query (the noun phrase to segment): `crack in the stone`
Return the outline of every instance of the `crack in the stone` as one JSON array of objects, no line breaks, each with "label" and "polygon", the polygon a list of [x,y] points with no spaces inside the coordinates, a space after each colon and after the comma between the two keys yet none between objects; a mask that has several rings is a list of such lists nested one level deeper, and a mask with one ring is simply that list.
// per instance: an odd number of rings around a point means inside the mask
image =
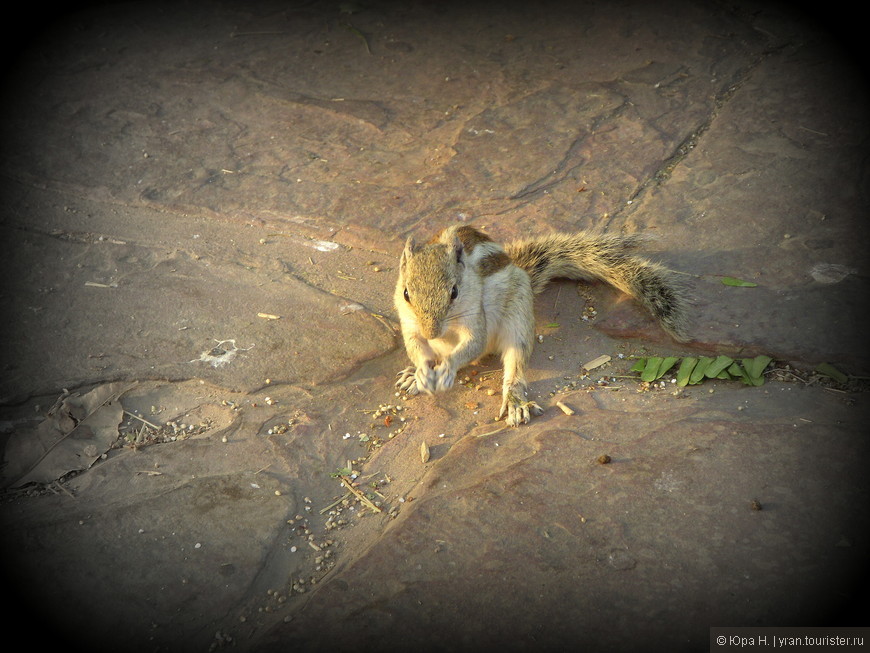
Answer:
[{"label": "crack in the stone", "polygon": [[718,93],[714,97],[711,109],[705,119],[698,124],[677,146],[669,156],[663,160],[656,170],[645,180],[639,184],[626,203],[612,213],[607,219],[605,228],[609,228],[611,224],[634,206],[651,188],[656,187],[667,181],[676,169],[699,143],[704,134],[710,129],[724,106],[730,101],[739,88],[747,82],[753,72],[768,55],[772,53],[771,49],[766,49],[757,55],[746,65],[738,70],[730,82]]},{"label": "crack in the stone", "polygon": [[582,157],[578,157],[576,153],[584,146],[588,139],[595,136],[599,126],[621,116],[631,104],[627,98],[623,97],[623,102],[615,108],[596,118],[591,125],[589,130],[576,137],[566,151],[562,159],[558,162],[553,171],[533,181],[507,199],[512,200],[523,200],[523,204],[527,204],[531,199],[539,194],[557,186],[568,179],[574,171],[583,165],[587,161]]},{"label": "crack in the stone", "polygon": [[534,181],[526,185],[519,191],[508,198],[511,200],[522,200],[538,194],[547,190],[561,183],[578,167],[584,163],[582,159],[569,166],[569,162],[573,158],[576,151],[586,140],[589,134],[585,134],[574,139],[565,154],[555,167],[553,171]]}]

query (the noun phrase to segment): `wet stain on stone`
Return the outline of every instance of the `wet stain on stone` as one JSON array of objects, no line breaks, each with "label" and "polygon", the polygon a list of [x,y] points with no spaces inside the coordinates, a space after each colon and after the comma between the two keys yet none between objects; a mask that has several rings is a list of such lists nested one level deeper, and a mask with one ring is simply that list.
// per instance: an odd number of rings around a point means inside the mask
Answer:
[{"label": "wet stain on stone", "polygon": [[632,569],[636,567],[637,563],[636,559],[631,556],[628,552],[623,549],[612,549],[607,556],[607,561],[610,566],[619,571],[624,571]]}]

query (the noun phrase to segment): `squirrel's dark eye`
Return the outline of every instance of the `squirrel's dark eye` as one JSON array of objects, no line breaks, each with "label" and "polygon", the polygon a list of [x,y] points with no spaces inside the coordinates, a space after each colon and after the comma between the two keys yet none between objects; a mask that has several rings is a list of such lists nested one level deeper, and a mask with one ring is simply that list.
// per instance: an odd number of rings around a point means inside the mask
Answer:
[{"label": "squirrel's dark eye", "polygon": [[451,292],[451,300],[455,300],[457,298],[458,294],[458,290],[457,286],[454,285]]},{"label": "squirrel's dark eye", "polygon": [[410,303],[410,299],[409,294],[407,288],[405,288],[403,293],[405,301],[409,303]]}]

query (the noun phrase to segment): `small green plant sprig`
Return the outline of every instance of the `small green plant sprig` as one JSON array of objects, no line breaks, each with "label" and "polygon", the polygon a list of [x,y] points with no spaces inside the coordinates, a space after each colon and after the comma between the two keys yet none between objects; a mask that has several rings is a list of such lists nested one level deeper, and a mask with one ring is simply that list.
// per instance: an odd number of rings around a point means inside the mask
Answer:
[{"label": "small green plant sprig", "polygon": [[640,380],[650,383],[661,378],[679,363],[676,373],[676,382],[678,386],[696,385],[707,379],[740,380],[746,385],[761,386],[764,382],[764,371],[772,361],[771,357],[762,355],[752,358],[736,360],[724,355],[714,357],[648,357],[639,359],[630,370],[634,372],[640,372]]}]

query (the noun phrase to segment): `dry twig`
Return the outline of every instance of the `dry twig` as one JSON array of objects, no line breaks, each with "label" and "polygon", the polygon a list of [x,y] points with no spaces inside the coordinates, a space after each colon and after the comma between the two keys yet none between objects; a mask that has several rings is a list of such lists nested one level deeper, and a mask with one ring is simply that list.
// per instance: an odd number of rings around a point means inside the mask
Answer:
[{"label": "dry twig", "polygon": [[352,481],[344,475],[339,477],[341,481],[350,491],[355,496],[367,507],[376,512],[381,514],[382,510],[368,499],[363,492],[361,492],[358,488],[354,487]]}]

